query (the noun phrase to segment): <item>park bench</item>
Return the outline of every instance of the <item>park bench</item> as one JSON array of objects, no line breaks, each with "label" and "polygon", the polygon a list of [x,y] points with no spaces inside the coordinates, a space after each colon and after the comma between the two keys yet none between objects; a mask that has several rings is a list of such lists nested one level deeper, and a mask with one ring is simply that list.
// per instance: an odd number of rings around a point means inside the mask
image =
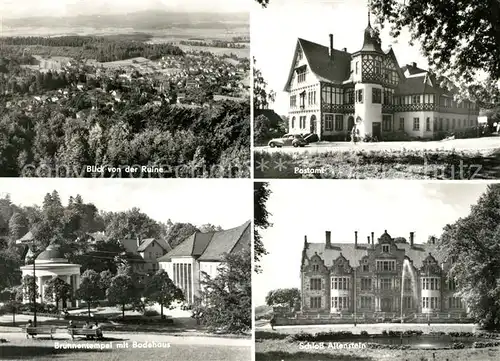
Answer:
[{"label": "park bench", "polygon": [[26,338],[29,338],[31,335],[33,339],[35,335],[50,335],[50,338],[53,339],[53,335],[56,331],[56,327],[48,326],[42,326],[38,327],[27,327],[25,328]]},{"label": "park bench", "polygon": [[75,336],[84,336],[87,338],[94,338],[101,339],[103,338],[103,334],[101,329],[84,329],[72,328],[68,328],[68,332],[73,340]]}]

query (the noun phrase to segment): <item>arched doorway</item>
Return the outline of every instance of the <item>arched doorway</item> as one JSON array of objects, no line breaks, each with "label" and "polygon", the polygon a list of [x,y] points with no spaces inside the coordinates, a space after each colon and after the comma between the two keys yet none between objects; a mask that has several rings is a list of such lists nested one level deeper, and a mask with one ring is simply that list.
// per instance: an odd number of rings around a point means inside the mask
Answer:
[{"label": "arched doorway", "polygon": [[317,127],[316,120],[316,116],[314,115],[312,115],[310,121],[310,133],[312,134],[316,134]]}]

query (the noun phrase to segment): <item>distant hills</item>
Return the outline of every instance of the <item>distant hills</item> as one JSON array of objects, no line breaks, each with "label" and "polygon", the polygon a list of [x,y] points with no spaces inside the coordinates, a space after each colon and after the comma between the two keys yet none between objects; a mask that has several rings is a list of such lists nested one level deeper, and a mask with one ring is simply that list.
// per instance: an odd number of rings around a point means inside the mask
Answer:
[{"label": "distant hills", "polygon": [[65,27],[116,28],[155,29],[168,29],[173,27],[182,28],[189,28],[195,26],[199,28],[213,29],[246,27],[249,26],[249,13],[205,13],[154,11],[142,11],[133,13],[114,15],[81,15],[73,17],[33,17],[18,19],[3,19],[3,26],[14,28],[29,27],[44,27],[48,28]]}]

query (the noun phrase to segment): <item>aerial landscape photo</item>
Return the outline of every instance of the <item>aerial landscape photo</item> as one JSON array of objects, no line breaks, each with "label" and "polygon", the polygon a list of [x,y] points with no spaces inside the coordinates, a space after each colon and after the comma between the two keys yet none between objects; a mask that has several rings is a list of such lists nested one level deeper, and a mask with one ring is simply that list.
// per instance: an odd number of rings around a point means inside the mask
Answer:
[{"label": "aerial landscape photo", "polygon": [[138,2],[129,0],[51,1],[20,0],[2,2],[0,21],[0,177],[134,177],[249,178],[250,140],[250,63],[249,14],[246,0],[204,2],[200,0],[178,1],[147,0]]}]

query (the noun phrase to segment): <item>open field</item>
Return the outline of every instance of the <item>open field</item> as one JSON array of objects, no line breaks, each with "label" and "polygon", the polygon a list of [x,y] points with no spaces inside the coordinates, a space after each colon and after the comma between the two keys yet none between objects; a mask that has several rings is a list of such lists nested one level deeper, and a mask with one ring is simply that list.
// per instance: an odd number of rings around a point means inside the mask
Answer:
[{"label": "open field", "polygon": [[[71,340],[65,332],[60,332],[55,335],[54,340],[44,338],[26,339],[23,333],[0,333],[0,338],[6,339],[9,343],[3,343],[0,347],[0,360],[14,360],[18,359],[39,361],[52,359],[78,361],[91,361],[95,360],[106,361],[111,360],[115,361],[158,360],[214,361],[225,360],[243,361],[251,359],[251,340],[245,339],[231,339],[215,337],[185,337],[132,333],[104,333],[106,338],[102,341]],[[94,346],[98,344],[103,350],[87,349],[63,349],[64,345],[71,347],[85,347],[86,343]],[[147,342],[156,342],[156,345],[144,348],[137,347]]]},{"label": "open field", "polygon": [[302,148],[275,148],[261,147],[256,148],[254,161],[255,178],[314,178],[337,179],[429,179],[452,180],[481,179],[500,179],[500,137],[490,137],[475,139],[464,139],[442,142],[407,142],[361,143],[355,145],[348,143],[323,143],[315,144]]},{"label": "open field", "polygon": [[195,46],[176,43],[174,44],[184,51],[189,52],[209,52],[218,55],[228,54],[226,55],[234,54],[240,58],[250,58],[250,48],[228,48],[204,46]]}]

